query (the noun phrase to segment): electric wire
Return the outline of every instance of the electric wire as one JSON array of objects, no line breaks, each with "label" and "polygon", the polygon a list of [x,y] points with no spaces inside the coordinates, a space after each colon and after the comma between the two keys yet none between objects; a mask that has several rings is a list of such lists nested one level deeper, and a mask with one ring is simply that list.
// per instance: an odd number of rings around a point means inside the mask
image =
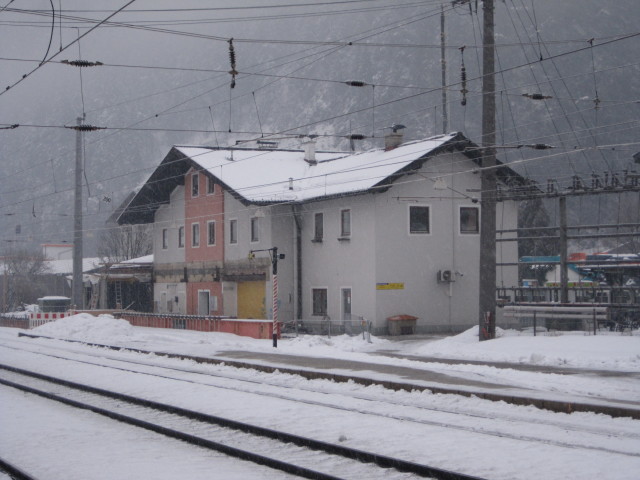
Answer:
[{"label": "electric wire", "polygon": [[8,91],[24,81],[39,69],[72,45],[79,41],[82,38],[88,35],[101,25],[108,21],[108,19],[118,14],[128,6],[135,2],[137,0],[129,0],[126,4],[117,10],[88,30],[77,39],[71,42],[47,59],[46,59],[41,63],[30,71],[22,75],[22,77],[13,83],[7,86],[4,90],[0,90],[0,96],[4,95]]}]

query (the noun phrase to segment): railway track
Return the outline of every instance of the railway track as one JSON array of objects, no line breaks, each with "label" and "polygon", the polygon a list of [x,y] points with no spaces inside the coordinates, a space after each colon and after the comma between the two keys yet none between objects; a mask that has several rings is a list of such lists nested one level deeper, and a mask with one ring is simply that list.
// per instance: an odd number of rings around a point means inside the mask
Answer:
[{"label": "railway track", "polygon": [[0,472],[4,473],[9,476],[13,480],[38,480],[32,476],[27,473],[22,469],[16,466],[4,459],[0,457]]},{"label": "railway track", "polygon": [[640,410],[636,408],[627,408],[623,406],[613,406],[594,403],[568,402],[537,398],[531,398],[487,392],[465,390],[435,386],[424,386],[407,383],[374,380],[369,378],[287,368],[221,359],[191,356],[183,354],[149,351],[143,349],[85,342],[77,340],[56,339],[49,337],[20,332],[17,337],[55,340],[59,340],[73,344],[78,344],[118,351],[125,351],[144,354],[151,354],[162,357],[173,359],[189,360],[204,364],[222,364],[239,368],[248,368],[270,373],[277,371],[283,373],[302,376],[308,379],[326,379],[342,383],[351,382],[366,386],[375,385],[381,385],[391,390],[402,391],[427,390],[433,393],[466,396],[472,396],[493,401],[501,401],[517,405],[530,405],[538,408],[560,413],[585,412],[599,413],[616,417],[626,417],[640,419]]},{"label": "railway track", "polygon": [[[124,359],[98,353],[85,352],[73,354],[57,347],[45,347],[50,351],[60,351],[60,355],[27,349],[36,354],[99,367],[194,384],[291,401],[368,415],[381,416],[402,421],[465,431],[478,434],[534,443],[550,444],[562,447],[591,449],[596,452],[605,452],[630,455],[629,451],[605,447],[598,447],[581,442],[581,435],[610,437],[615,436],[622,437],[632,440],[640,440],[640,435],[636,432],[622,432],[618,429],[597,428],[587,424],[573,422],[560,418],[545,418],[541,416],[535,419],[535,426],[546,425],[553,429],[560,429],[574,434],[574,442],[553,440],[542,435],[536,436],[510,433],[507,429],[495,427],[495,414],[491,412],[483,412],[476,409],[466,410],[458,405],[455,409],[445,405],[428,405],[386,398],[382,401],[389,407],[383,412],[374,408],[361,407],[357,409],[326,401],[301,398],[300,391],[317,392],[322,391],[319,385],[305,387],[297,384],[293,388],[275,378],[271,379],[261,377],[259,381],[242,376],[241,371],[231,367],[225,367],[224,372],[214,372],[209,370],[205,373],[192,368],[175,366],[159,365],[150,360]],[[514,423],[531,423],[531,419],[516,412],[501,411],[500,420]],[[404,413],[392,413],[408,409],[415,411],[423,411],[427,416],[430,412],[447,414],[446,419],[438,420],[426,417],[419,419]],[[339,393],[351,399],[356,399],[373,404],[381,402],[380,397],[347,391]],[[481,428],[466,426],[463,420],[456,420],[465,417],[486,419],[487,426]],[[232,380],[234,384],[214,382],[213,379]],[[265,391],[265,385],[276,387],[278,392]],[[105,359],[115,363],[111,365],[104,365]],[[324,392],[335,396],[337,392],[328,390]],[[83,357],[81,358],[69,358],[69,354]],[[94,357],[97,361],[90,361],[85,357]],[[235,369],[236,374],[228,372]],[[291,392],[281,394],[282,390]],[[187,379],[184,374],[190,374]]]},{"label": "railway track", "polygon": [[385,479],[430,478],[452,480],[480,480],[479,478],[333,444],[206,414],[73,382],[0,364],[0,384],[14,388],[74,407],[90,411],[117,421],[149,430],[203,448],[209,449],[305,478],[320,479],[358,478]]}]

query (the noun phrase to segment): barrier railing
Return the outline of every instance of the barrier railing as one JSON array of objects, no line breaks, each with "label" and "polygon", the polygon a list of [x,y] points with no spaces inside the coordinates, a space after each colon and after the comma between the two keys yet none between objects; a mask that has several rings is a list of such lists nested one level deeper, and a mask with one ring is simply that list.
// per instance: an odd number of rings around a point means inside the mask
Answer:
[{"label": "barrier railing", "polygon": [[603,306],[568,304],[545,304],[537,303],[531,304],[507,305],[503,307],[505,318],[519,319],[521,327],[532,327],[534,336],[542,329],[547,330],[565,331],[574,330],[592,331],[594,336],[602,326],[607,326],[610,321],[609,307]]},{"label": "barrier railing", "polygon": [[238,319],[234,317],[222,316],[204,316],[173,314],[159,314],[123,311],[118,317],[128,321],[132,326],[154,328],[189,330],[207,332],[214,332],[229,333],[261,339],[271,338],[272,333],[273,321],[266,319],[253,320],[249,319]]},{"label": "barrier railing", "polygon": [[283,334],[288,336],[301,334],[322,335],[330,337],[345,334],[351,336],[363,335],[363,338],[370,336],[372,323],[361,316],[353,317],[349,320],[332,320],[330,317],[326,316],[322,318],[298,320],[297,321],[283,322],[282,327]]}]

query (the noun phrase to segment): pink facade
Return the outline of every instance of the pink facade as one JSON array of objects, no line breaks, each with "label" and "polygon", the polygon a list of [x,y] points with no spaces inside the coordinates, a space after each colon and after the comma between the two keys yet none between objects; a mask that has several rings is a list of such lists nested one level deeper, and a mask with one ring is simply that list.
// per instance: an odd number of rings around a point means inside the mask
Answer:
[{"label": "pink facade", "polygon": [[[204,172],[191,169],[185,176],[185,261],[189,264],[197,264],[204,272],[200,281],[196,278],[190,279],[187,285],[187,313],[191,315],[199,314],[212,315],[219,315],[223,310],[221,281],[211,281],[215,271],[215,262],[222,264],[224,257],[224,192],[221,186],[212,181]],[[199,311],[199,298],[200,292],[208,292],[210,302],[208,312]]]},{"label": "pink facade", "polygon": [[[186,286],[187,288],[187,311],[189,315],[210,315],[215,316],[222,315],[223,311],[222,306],[222,283],[213,281],[211,282],[188,282]],[[199,296],[201,292],[207,292],[209,300],[209,309],[208,313],[198,311],[199,301]]]},{"label": "pink facade", "polygon": [[[186,262],[201,261],[224,261],[224,193],[222,187],[218,184],[213,185],[213,193],[208,193],[208,185],[209,181],[206,174],[191,169],[185,177],[185,228],[186,234],[185,257]],[[199,235],[199,241],[194,243],[194,225],[198,225]],[[213,239],[210,234],[209,228],[213,228]],[[197,185],[197,193],[194,192],[194,185]],[[209,226],[213,223],[213,227]]]}]

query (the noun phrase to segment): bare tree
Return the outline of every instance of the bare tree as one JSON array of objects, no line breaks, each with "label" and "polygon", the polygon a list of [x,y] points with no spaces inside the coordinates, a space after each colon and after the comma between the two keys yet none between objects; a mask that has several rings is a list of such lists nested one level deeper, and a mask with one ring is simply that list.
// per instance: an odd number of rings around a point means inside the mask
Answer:
[{"label": "bare tree", "polygon": [[99,239],[98,248],[98,255],[103,263],[108,264],[112,264],[139,257],[152,253],[152,243],[153,239],[151,225],[135,225],[111,226],[102,233]]},{"label": "bare tree", "polygon": [[42,278],[49,270],[46,260],[43,252],[24,249],[7,250],[4,255],[6,290],[6,303],[11,310],[23,304],[30,304],[35,303],[38,298],[47,292]]}]

